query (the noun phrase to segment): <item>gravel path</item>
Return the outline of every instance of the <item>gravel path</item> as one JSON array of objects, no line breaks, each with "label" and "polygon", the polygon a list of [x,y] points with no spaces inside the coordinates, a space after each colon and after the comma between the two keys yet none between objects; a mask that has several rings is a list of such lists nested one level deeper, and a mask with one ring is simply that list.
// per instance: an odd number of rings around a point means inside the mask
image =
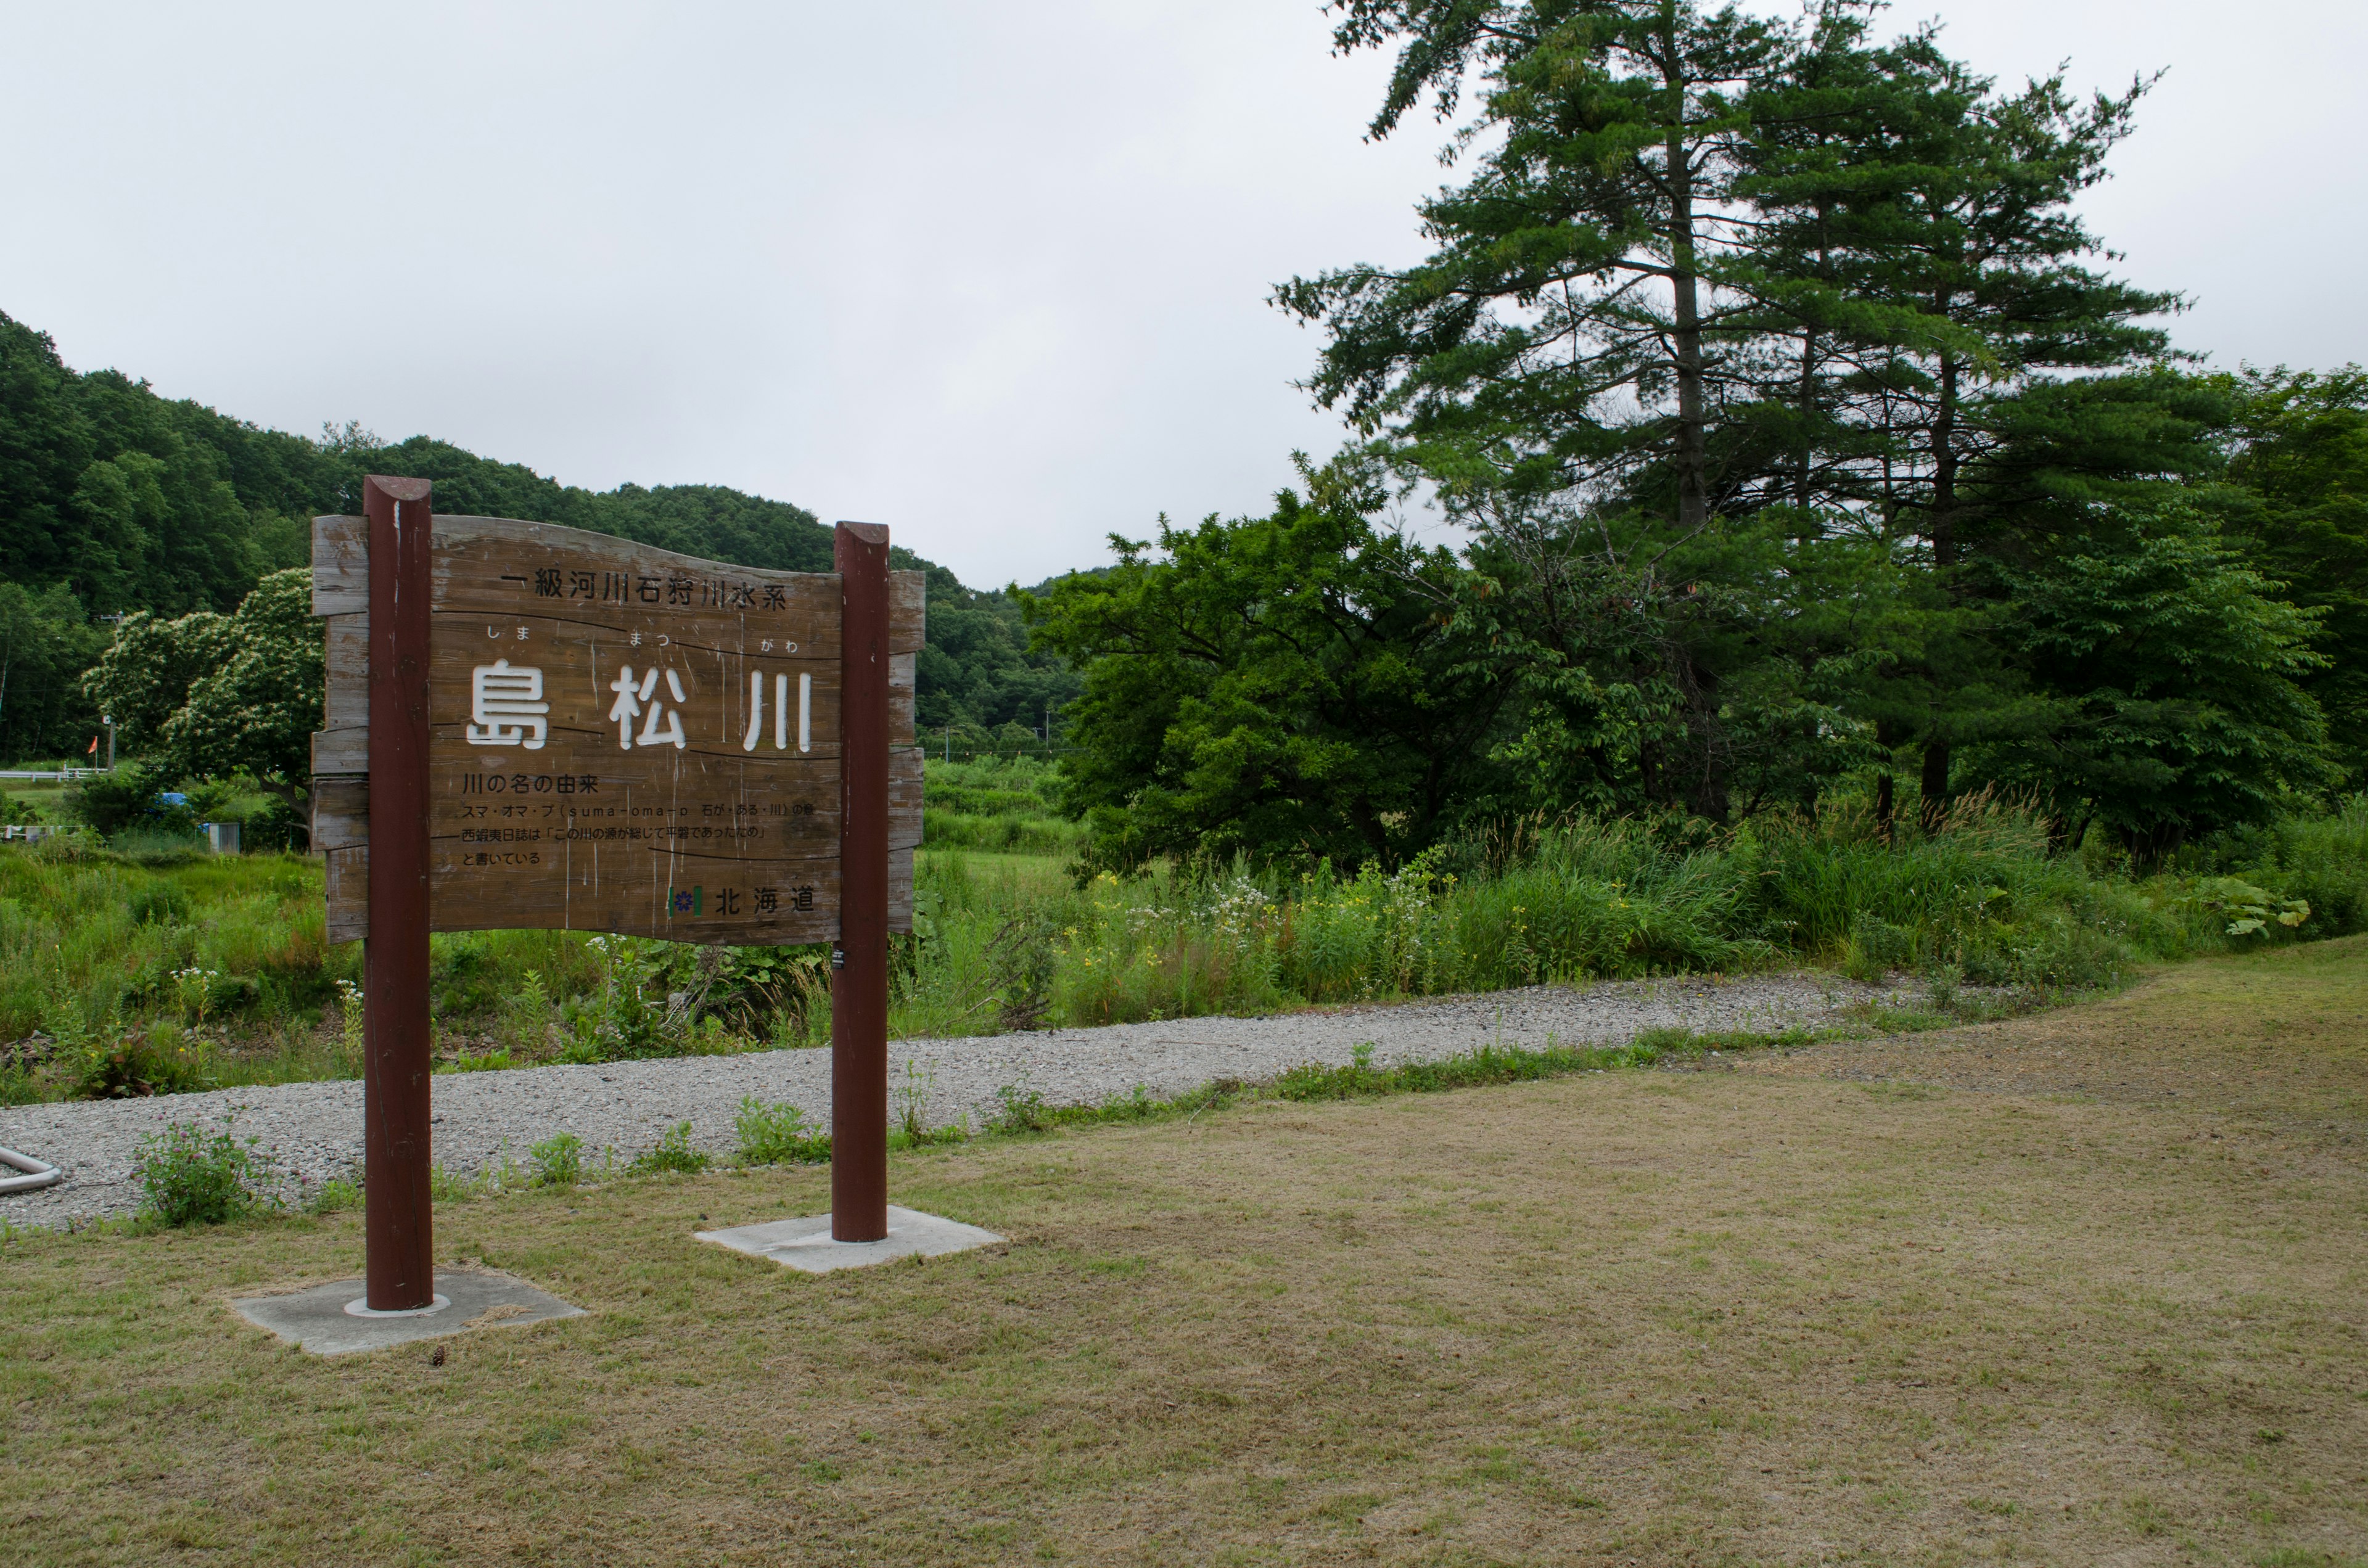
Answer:
[{"label": "gravel path", "polygon": [[[1261,1080],[1304,1062],[1346,1064],[1357,1045],[1372,1042],[1377,1064],[1440,1058],[1495,1041],[1539,1049],[1552,1041],[1616,1045],[1656,1027],[1772,1031],[1830,1022],[1853,1004],[1896,995],[1832,976],[1794,974],[1604,983],[1582,991],[1551,985],[1409,1005],[1257,1018],[1205,1018],[978,1038],[891,1042],[892,1091],[909,1082],[926,1085],[928,1122],[982,1124],[997,1111],[999,1088],[1017,1085],[1053,1105],[1096,1103],[1143,1085],[1165,1098],[1223,1077]],[[654,1144],[667,1128],[689,1120],[697,1146],[726,1155],[735,1149],[734,1114],[743,1096],[796,1104],[826,1127],[830,1104],[828,1051],[814,1050],[451,1074],[433,1079],[436,1158],[450,1170],[472,1175],[564,1131],[622,1160]],[[139,1200],[131,1167],[139,1139],[171,1121],[236,1122],[307,1190],[356,1166],[362,1152],[361,1084],[341,1081],[245,1088],[128,1101],[64,1103],[0,1108],[0,1144],[60,1165],[67,1179],[45,1190],[0,1197],[0,1223],[52,1227],[132,1211]]]}]

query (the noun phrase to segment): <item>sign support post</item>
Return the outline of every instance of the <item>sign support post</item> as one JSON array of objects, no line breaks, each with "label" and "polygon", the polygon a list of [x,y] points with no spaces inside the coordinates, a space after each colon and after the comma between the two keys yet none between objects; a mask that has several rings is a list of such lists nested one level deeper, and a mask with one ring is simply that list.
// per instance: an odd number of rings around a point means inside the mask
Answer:
[{"label": "sign support post", "polygon": [[888,1238],[886,1187],[888,852],[890,620],[888,529],[884,526],[840,522],[835,532],[835,565],[842,585],[841,777],[841,915],[832,974],[832,1237],[838,1242],[878,1242]]},{"label": "sign support post", "polygon": [[364,484],[369,542],[368,699],[370,849],[364,998],[366,1305],[373,1312],[414,1312],[433,1306],[429,982],[429,711],[431,481],[369,476]]}]

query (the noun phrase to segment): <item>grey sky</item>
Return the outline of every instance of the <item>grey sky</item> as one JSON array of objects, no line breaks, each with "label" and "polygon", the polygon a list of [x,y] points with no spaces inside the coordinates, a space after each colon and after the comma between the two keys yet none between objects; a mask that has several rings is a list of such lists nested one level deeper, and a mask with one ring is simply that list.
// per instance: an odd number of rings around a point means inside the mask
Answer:
[{"label": "grey sky", "polygon": [[[588,486],[712,481],[873,521],[982,586],[1100,561],[1105,533],[1262,507],[1296,447],[1326,453],[1340,431],[1292,388],[1318,346],[1262,302],[1271,282],[1355,260],[1406,261],[1419,253],[1408,203],[1441,178],[1428,122],[1377,148],[1360,142],[1386,62],[1331,58],[1326,20],[1308,0],[921,0],[898,7],[803,5],[131,6],[0,3],[0,310],[51,331],[74,367],[115,366],[241,416],[300,432],[354,417],[391,439],[421,431]],[[1955,0],[1939,8],[1952,51],[2010,80],[2066,60],[2084,86],[2170,67],[2089,210],[2136,280],[2194,296],[2177,337],[2217,360],[2333,365],[2362,355],[2368,305],[2352,278],[2368,226],[2356,62],[2368,51],[2368,7],[2335,0],[2260,0],[2237,11],[2190,0]]]}]

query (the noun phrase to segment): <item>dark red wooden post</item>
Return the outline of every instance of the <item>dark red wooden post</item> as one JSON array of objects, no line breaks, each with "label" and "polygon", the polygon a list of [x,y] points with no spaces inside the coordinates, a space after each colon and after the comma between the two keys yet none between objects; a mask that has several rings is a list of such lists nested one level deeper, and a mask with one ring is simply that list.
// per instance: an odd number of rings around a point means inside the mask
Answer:
[{"label": "dark red wooden post", "polygon": [[434,1299],[430,1130],[428,794],[431,482],[370,475],[364,485],[369,535],[369,924],[365,952],[365,1174],[367,1307],[375,1312],[429,1307]]},{"label": "dark red wooden post", "polygon": [[835,532],[835,566],[842,580],[841,785],[840,936],[832,975],[833,1237],[839,1242],[873,1242],[886,1238],[888,809],[890,627],[888,528],[883,526],[840,522]]}]

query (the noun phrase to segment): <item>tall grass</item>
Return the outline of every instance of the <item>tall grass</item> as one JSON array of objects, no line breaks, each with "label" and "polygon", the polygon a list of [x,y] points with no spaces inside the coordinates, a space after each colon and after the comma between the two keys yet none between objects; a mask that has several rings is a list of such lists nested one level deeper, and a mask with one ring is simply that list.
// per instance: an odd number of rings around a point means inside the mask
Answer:
[{"label": "tall grass", "polygon": [[[1861,812],[1753,821],[1732,829],[1584,818],[1510,823],[1391,871],[1201,865],[1076,885],[1060,858],[930,843],[918,858],[913,935],[895,939],[890,1028],[907,1038],[1250,1012],[1567,982],[1812,963],[1872,979],[1905,971],[1932,981],[2050,991],[2106,984],[2141,962],[2368,928],[2368,800],[2197,848],[2167,873],[2134,881],[2112,858],[2050,853],[2043,821],[2005,802],[1962,801],[1936,832],[1884,834]],[[0,1099],[349,1074],[358,1057],[337,989],[359,980],[359,948],[324,943],[318,862],[290,856],[206,857],[149,864],[58,840],[31,849],[0,846]],[[446,1065],[461,1068],[825,1043],[829,1028],[826,949],[712,949],[561,932],[442,933],[434,938],[431,1002]],[[1024,760],[961,764],[942,792],[980,820],[1030,824],[1053,800],[1042,765]]]},{"label": "tall grass", "polygon": [[1035,756],[1017,756],[949,762],[928,761],[924,828],[925,842],[935,847],[974,849],[1005,854],[1072,857],[1082,845],[1082,827],[1059,814],[1058,776],[1050,761]]}]

